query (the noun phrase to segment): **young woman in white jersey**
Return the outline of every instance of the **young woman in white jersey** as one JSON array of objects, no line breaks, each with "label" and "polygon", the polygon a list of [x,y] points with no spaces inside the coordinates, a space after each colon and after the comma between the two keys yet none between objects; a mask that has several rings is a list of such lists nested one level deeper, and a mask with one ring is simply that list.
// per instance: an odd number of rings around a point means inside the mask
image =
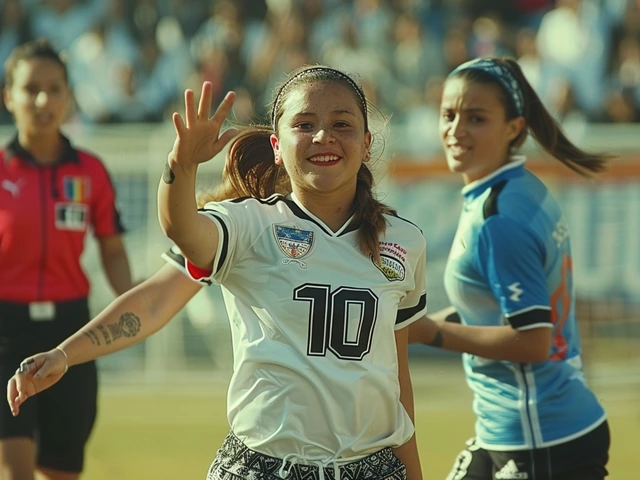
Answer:
[{"label": "young woman in white jersey", "polygon": [[165,231],[179,249],[166,256],[171,265],[118,300],[83,330],[51,352],[34,356],[32,363],[24,364],[9,385],[9,401],[16,413],[26,398],[57,380],[68,366],[117,350],[112,343],[95,345],[108,323],[123,324],[120,347],[156,331],[204,285],[216,282],[222,286],[232,330],[235,365],[228,396],[229,434],[209,470],[208,479],[422,479],[413,426],[413,400],[407,360],[408,325],[426,313],[424,276],[426,246],[421,231],[372,197],[373,176],[367,166],[372,139],[367,120],[368,105],[360,87],[348,75],[330,68],[319,66],[296,70],[279,90],[273,103],[272,125],[245,129],[229,146],[221,195],[241,198],[207,203],[199,212],[195,200],[196,166],[218,154],[236,132],[219,133],[235,96],[230,92],[210,119],[211,85],[205,82],[197,109],[192,91],[185,92],[186,119],[174,114],[177,137],[159,188],[160,221]]},{"label": "young woman in white jersey", "polygon": [[525,157],[513,155],[530,133],[549,155],[585,177],[604,168],[607,157],[583,152],[569,141],[543,105],[514,60],[483,58],[464,63],[450,74],[445,84],[441,106],[440,134],[449,168],[463,177],[464,206],[445,272],[445,288],[453,306],[422,319],[410,326],[410,340],[462,353],[467,380],[474,393],[474,411],[477,416],[476,435],[457,459],[448,480],[482,480],[517,479],[540,480],[600,480],[605,477],[610,439],[605,413],[592,392],[586,387],[581,369],[580,343],[575,312],[569,229],[558,204],[541,181],[524,168]]}]

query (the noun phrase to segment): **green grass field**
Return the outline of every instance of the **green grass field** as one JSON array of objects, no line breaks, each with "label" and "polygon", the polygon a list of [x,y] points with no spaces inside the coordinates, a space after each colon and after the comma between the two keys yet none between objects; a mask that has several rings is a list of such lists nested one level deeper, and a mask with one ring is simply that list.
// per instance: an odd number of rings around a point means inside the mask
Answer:
[{"label": "green grass field", "polygon": [[[156,479],[203,480],[218,447],[228,431],[225,408],[225,385],[220,383],[194,387],[173,385],[155,388],[133,389],[104,385],[100,401],[98,422],[88,448],[85,480],[127,480]],[[473,432],[473,417],[471,412],[470,395],[457,362],[441,364],[421,361],[412,365],[416,402],[416,421],[421,459],[425,480],[445,480],[456,455]],[[635,480],[639,479],[637,444],[640,439],[640,386],[636,383],[608,382],[606,374],[594,387],[608,411],[613,439],[609,468],[612,480]],[[640,372],[636,359],[634,371]],[[602,372],[610,367],[603,365]]]}]

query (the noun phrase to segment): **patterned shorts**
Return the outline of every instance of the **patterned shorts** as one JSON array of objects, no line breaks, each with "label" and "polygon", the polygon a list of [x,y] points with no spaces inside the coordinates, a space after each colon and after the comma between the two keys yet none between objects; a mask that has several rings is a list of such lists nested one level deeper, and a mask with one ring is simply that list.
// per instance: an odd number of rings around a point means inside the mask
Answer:
[{"label": "patterned shorts", "polygon": [[[283,463],[282,459],[265,455],[251,450],[242,443],[233,433],[228,433],[210,468],[206,480],[276,480],[285,478],[289,480],[337,480],[333,467],[325,467],[321,475],[319,466],[293,463],[287,461]],[[406,467],[394,454],[392,449],[388,447],[359,460],[339,466],[339,474],[340,480],[406,480]]]}]

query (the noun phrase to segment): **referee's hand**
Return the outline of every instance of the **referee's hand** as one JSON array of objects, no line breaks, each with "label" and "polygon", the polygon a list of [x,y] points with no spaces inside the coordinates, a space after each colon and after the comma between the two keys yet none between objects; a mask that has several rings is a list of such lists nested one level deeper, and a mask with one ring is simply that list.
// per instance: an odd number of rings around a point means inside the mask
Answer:
[{"label": "referee's hand", "polygon": [[21,405],[29,398],[57,383],[67,370],[67,360],[65,354],[60,350],[56,348],[47,352],[36,354],[22,361],[16,372],[9,381],[7,387],[7,399],[13,416],[17,416]]}]

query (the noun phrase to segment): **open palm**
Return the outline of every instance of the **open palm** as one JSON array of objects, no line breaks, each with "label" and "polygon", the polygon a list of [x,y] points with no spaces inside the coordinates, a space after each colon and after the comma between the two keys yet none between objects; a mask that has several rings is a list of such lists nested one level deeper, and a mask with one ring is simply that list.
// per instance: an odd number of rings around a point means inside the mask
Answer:
[{"label": "open palm", "polygon": [[185,167],[205,162],[217,155],[238,132],[234,129],[227,130],[220,135],[221,128],[235,100],[235,92],[228,92],[211,118],[210,116],[213,85],[209,82],[204,82],[197,112],[195,106],[194,90],[186,89],[185,94],[185,120],[178,113],[174,113],[172,117],[177,136],[172,150],[169,156],[174,162]]}]

